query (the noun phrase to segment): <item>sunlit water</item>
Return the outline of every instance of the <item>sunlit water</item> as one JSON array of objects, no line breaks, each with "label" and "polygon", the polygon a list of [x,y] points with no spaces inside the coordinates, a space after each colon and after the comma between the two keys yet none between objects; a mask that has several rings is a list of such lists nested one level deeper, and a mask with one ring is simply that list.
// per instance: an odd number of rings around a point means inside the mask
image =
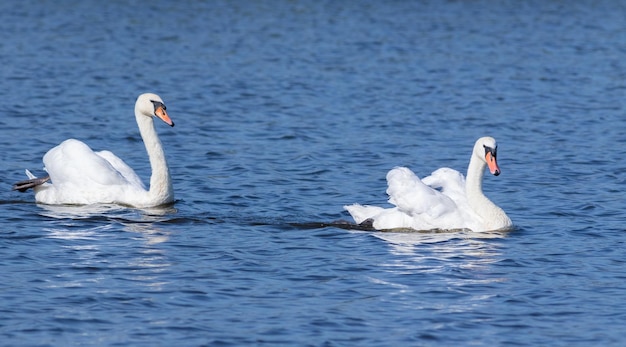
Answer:
[{"label": "sunlit water", "polygon": [[[382,346],[421,345],[622,346],[626,341],[626,229],[624,225],[626,118],[626,7],[617,1],[584,2],[402,1],[118,2],[19,2],[0,3],[1,146],[0,239],[0,344],[10,346],[113,345],[241,345]],[[149,166],[132,114],[135,97],[146,90],[161,94],[177,127],[157,126],[173,173],[177,202],[169,208],[137,210],[113,206],[59,207],[35,205],[32,193],[10,192],[11,183],[25,178],[25,167],[42,175],[41,157],[49,148],[72,136],[97,149],[112,149],[148,182]],[[486,134],[497,138],[502,175],[485,177],[485,193],[508,213],[517,227],[511,233],[377,233],[339,228],[326,224],[350,218],[341,206],[357,202],[387,206],[385,172],[397,165],[409,166],[421,177],[444,165],[465,172],[474,140]]]}]

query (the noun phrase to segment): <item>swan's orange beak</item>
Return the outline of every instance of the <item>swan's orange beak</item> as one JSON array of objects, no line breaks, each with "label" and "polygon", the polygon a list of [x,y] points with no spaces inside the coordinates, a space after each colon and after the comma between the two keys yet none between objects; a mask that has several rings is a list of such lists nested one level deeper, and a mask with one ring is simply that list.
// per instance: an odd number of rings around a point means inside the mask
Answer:
[{"label": "swan's orange beak", "polygon": [[498,176],[501,172],[497,164],[496,156],[490,151],[486,151],[485,158],[490,171],[492,175]]},{"label": "swan's orange beak", "polygon": [[155,111],[155,115],[166,123],[172,127],[174,126],[174,122],[171,120],[166,111],[163,105],[159,105]]}]

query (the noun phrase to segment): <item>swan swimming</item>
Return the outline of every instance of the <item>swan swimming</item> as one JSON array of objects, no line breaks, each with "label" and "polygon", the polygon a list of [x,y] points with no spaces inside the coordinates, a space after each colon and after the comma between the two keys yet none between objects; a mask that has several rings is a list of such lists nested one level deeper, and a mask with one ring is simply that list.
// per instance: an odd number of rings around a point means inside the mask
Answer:
[{"label": "swan swimming", "polygon": [[372,226],[378,230],[401,229],[428,230],[436,229],[440,230],[469,229],[475,232],[501,230],[512,228],[512,222],[505,212],[486,197],[481,189],[484,172],[487,166],[493,175],[498,176],[501,172],[497,163],[497,143],[492,137],[482,137],[475,142],[467,172],[467,178],[457,171],[449,168],[441,168],[421,180],[409,169],[405,167],[394,168],[387,174],[389,202],[396,207],[386,209],[381,207],[356,204],[344,206],[358,224],[368,221],[372,222]]},{"label": "swan swimming", "polygon": [[174,199],[172,182],[164,151],[155,129],[153,117],[158,117],[173,128],[174,123],[167,114],[165,104],[157,94],[145,93],[138,97],[135,104],[135,116],[150,162],[152,173],[150,180],[150,188],[146,189],[144,184],[132,168],[110,151],[95,152],[83,142],[73,139],[66,140],[46,153],[42,159],[49,177],[36,178],[30,171],[25,170],[29,179],[15,184],[13,190],[25,191],[30,188],[34,190],[36,203],[56,205],[63,204],[76,204],[83,205],[101,203],[108,203],[140,207],[152,207],[172,203]]}]

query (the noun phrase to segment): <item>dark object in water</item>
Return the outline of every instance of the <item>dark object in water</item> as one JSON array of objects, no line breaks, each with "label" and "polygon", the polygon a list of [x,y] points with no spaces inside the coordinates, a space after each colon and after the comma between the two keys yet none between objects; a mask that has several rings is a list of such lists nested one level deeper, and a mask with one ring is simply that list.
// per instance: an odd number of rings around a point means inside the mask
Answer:
[{"label": "dark object in water", "polygon": [[359,224],[355,224],[344,220],[340,220],[329,222],[319,222],[297,223],[291,223],[291,225],[302,228],[309,229],[313,229],[329,227],[334,227],[347,230],[375,231],[377,230],[373,228],[373,219],[368,219]]}]

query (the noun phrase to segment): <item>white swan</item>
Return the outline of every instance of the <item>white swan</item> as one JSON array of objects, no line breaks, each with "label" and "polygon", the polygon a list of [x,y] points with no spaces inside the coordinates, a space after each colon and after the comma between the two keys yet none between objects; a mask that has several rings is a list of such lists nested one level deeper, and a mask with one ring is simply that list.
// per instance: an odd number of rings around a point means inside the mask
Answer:
[{"label": "white swan", "polygon": [[442,230],[461,229],[469,229],[476,232],[508,229],[512,227],[512,222],[505,212],[486,197],[482,191],[482,182],[486,165],[492,174],[497,176],[501,173],[496,160],[497,146],[496,141],[490,137],[482,137],[475,142],[469,165],[466,180],[458,171],[447,168],[438,169],[429,176],[421,180],[408,168],[400,167],[392,169],[387,175],[389,202],[397,207],[387,209],[380,207],[355,204],[344,207],[358,224],[372,220],[374,229],[381,230],[407,228],[418,230],[438,229]]},{"label": "white swan", "polygon": [[[162,146],[155,129],[153,117],[158,117],[173,128],[174,124],[168,115],[162,99],[157,94],[147,93],[139,96],[135,104],[135,117],[148,154],[152,172],[148,191],[133,169],[112,153],[108,151],[94,152],[83,142],[70,138],[48,151],[42,159],[49,176],[44,178],[37,178],[26,169],[29,180],[16,183],[12,189],[24,191],[32,187],[35,192],[35,198],[38,203],[49,204],[82,204],[109,203],[141,207],[152,207],[174,202],[173,186]],[[53,183],[46,183],[49,179]]]}]

